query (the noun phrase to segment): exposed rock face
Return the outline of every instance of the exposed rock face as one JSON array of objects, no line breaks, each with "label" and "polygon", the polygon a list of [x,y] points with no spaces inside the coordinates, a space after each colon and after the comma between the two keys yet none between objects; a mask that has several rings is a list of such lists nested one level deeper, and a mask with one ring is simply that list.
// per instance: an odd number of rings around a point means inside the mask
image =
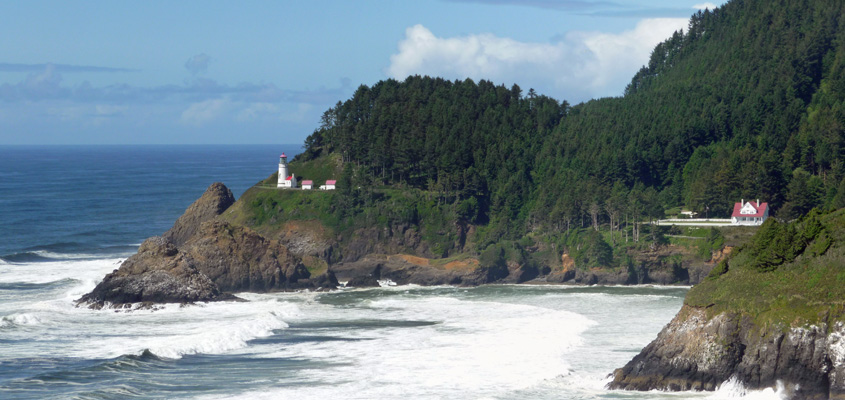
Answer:
[{"label": "exposed rock face", "polygon": [[291,221],[286,224],[284,229],[277,237],[280,243],[284,246],[292,253],[298,257],[303,257],[310,256],[324,260],[328,263],[332,263],[336,243],[327,237],[326,229],[318,223],[312,223],[300,221]]},{"label": "exposed rock face", "polygon": [[755,326],[748,317],[726,313],[707,319],[705,310],[686,306],[679,313],[640,354],[622,368],[615,370],[610,389],[647,390],[714,390],[722,383],[734,377],[752,390],[776,386],[777,381],[782,381],[795,399],[845,399],[845,325],[841,322],[832,327],[824,326],[784,329],[778,326],[763,327]]},{"label": "exposed rock face", "polygon": [[197,261],[198,269],[218,285],[222,291],[228,292],[247,291],[260,292],[283,289],[298,288],[297,283],[310,277],[309,273],[299,260],[276,241],[268,240],[248,228],[232,226],[218,221],[210,221],[202,224],[197,233],[183,246],[182,251]]},{"label": "exposed rock face", "polygon": [[213,184],[186,212],[164,236],[147,239],[140,247],[137,253],[125,261],[119,269],[107,275],[97,287],[77,301],[97,308],[109,304],[119,306],[134,303],[185,303],[234,299],[230,293],[245,291],[260,292],[302,289],[330,289],[339,285],[332,272],[313,278],[298,258],[277,241],[267,239],[248,228],[237,226],[215,220],[233,201],[231,191],[221,184]]},{"label": "exposed rock face", "polygon": [[338,263],[331,268],[340,280],[356,280],[360,277],[372,277],[379,280],[390,280],[398,284],[415,284],[428,286],[439,285],[463,285],[470,286],[496,282],[508,276],[508,270],[504,268],[500,269],[480,267],[473,264],[468,265],[462,268],[439,268],[418,262],[411,262],[415,257],[406,257],[375,255],[369,255],[357,261],[346,263]]},{"label": "exposed rock face", "polygon": [[120,268],[107,275],[101,283],[91,292],[82,297],[78,302],[88,304],[94,308],[100,308],[109,303],[115,305],[122,305],[134,303],[187,303],[201,301],[225,300],[235,298],[230,295],[221,293],[218,286],[197,268],[196,262],[189,256],[178,251],[174,245],[162,237],[153,237],[146,240],[140,247],[138,253],[126,260]]},{"label": "exposed rock face", "polygon": [[210,185],[201,197],[188,207],[184,214],[177,219],[172,228],[163,234],[163,237],[167,239],[179,247],[195,234],[202,222],[208,221],[223,213],[227,209],[235,202],[232,192],[222,183],[217,182]]},{"label": "exposed rock face", "polygon": [[443,254],[433,254],[427,242],[423,241],[417,229],[409,225],[402,224],[386,228],[376,227],[356,230],[354,234],[344,245],[342,253],[343,261],[347,263],[357,261],[371,254],[389,254],[412,253],[431,258],[443,257]]}]

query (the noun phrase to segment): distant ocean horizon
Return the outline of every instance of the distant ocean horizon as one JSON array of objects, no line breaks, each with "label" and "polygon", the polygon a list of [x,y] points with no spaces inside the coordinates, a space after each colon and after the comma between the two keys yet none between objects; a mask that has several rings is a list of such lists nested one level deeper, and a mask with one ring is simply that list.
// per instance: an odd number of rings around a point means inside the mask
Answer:
[{"label": "distant ocean horizon", "polygon": [[77,253],[84,250],[98,254],[109,253],[112,249],[129,251],[147,237],[160,234],[169,228],[178,216],[214,182],[223,182],[238,197],[251,186],[276,171],[279,155],[283,152],[293,156],[301,152],[300,145],[0,145],[0,222],[0,259],[38,258],[41,253]]},{"label": "distant ocean horizon", "polygon": [[162,234],[212,182],[224,182],[238,198],[248,188],[276,171],[279,153],[298,154],[300,145],[74,145],[70,146],[0,146],[0,399],[366,399],[655,399],[748,397],[777,398],[775,392],[745,392],[741,386],[727,385],[719,393],[631,393],[605,390],[609,374],[635,356],[680,309],[687,287],[595,287],[492,285],[475,288],[398,286],[317,293],[238,294],[249,302],[224,302],[186,306],[166,305],[153,310],[93,310],[75,307],[75,301],[131,255],[145,238]]}]

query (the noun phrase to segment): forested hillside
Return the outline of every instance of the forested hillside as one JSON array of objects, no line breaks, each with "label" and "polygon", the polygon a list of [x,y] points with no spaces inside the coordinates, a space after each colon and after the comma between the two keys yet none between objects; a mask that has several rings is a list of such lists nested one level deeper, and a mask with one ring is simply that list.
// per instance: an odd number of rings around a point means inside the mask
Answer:
[{"label": "forested hillside", "polygon": [[633,78],[623,97],[600,99],[575,106],[512,86],[496,86],[491,82],[456,81],[414,76],[402,82],[388,80],[359,88],[352,98],[326,111],[320,127],[307,139],[300,163],[336,155],[344,161],[347,195],[381,186],[419,189],[451,208],[456,218],[487,227],[485,240],[516,239],[531,231],[561,232],[580,226],[609,227],[610,231],[638,233],[628,222],[663,216],[665,209],[683,205],[710,217],[728,217],[733,203],[741,198],[769,201],[776,215],[790,220],[816,207],[845,207],[845,166],[843,162],[845,79],[845,31],[841,27],[845,10],[844,1],[733,0],[718,9],[694,14],[686,31],[677,33],[655,48],[648,63]]}]

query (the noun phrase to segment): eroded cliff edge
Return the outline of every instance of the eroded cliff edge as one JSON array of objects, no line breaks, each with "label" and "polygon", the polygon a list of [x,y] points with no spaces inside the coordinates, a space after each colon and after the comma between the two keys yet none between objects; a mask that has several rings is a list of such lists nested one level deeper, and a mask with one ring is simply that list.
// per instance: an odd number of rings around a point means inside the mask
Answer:
[{"label": "eroded cliff edge", "polygon": [[842,261],[845,257],[842,242],[845,224],[845,214],[842,210],[825,214],[813,212],[799,221],[787,224],[772,220],[766,223],[750,242],[713,271],[707,279],[690,290],[680,311],[655,339],[627,364],[613,373],[610,389],[645,390],[713,390],[729,379],[737,380],[750,389],[761,389],[783,384],[790,399],[845,399],[845,268]]},{"label": "eroded cliff edge", "polygon": [[[480,251],[473,239],[477,226],[460,221],[433,229],[422,220],[387,223],[336,219],[344,199],[331,192],[291,190],[278,190],[262,182],[250,189],[236,202],[230,190],[220,183],[213,184],[185,212],[168,231],[143,243],[138,252],[111,273],[90,293],[79,299],[79,303],[97,307],[145,303],[184,303],[231,299],[234,293],[248,291],[255,292],[334,289],[339,279],[354,287],[377,286],[380,279],[402,284],[470,286],[491,283],[521,283],[526,282],[588,284],[687,284],[699,282],[716,265],[711,262],[688,264],[676,261],[686,249],[678,246],[668,245],[646,250],[631,250],[629,267],[592,267],[590,261],[576,260],[545,237],[528,238],[525,243],[505,242],[490,244]],[[396,210],[380,210],[387,215]]]},{"label": "eroded cliff edge", "polygon": [[338,284],[330,270],[313,277],[299,259],[277,240],[269,240],[247,227],[237,226],[217,220],[219,216],[235,202],[230,190],[220,183],[214,183],[186,211],[176,222],[173,227],[161,236],[149,238],[141,245],[137,253],[124,261],[120,267],[108,275],[89,293],[80,298],[77,303],[97,308],[105,306],[124,306],[129,304],[182,303],[228,300],[236,298],[231,293],[248,291],[255,292],[333,288]]},{"label": "eroded cliff edge", "polygon": [[784,384],[790,397],[804,399],[845,399],[845,324],[837,321],[832,327],[826,323],[811,326],[783,328],[780,324],[764,327],[756,325],[751,317],[733,313],[723,313],[710,317],[704,309],[685,306],[679,313],[640,354],[622,368],[614,371],[611,389],[684,391],[689,390],[716,390],[720,384],[733,378],[752,389],[776,387],[779,380]]}]

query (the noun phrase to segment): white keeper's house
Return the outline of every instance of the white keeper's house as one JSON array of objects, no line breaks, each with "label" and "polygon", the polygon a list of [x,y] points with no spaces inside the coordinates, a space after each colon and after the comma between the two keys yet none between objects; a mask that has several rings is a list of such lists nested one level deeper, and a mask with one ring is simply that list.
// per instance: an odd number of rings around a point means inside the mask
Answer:
[{"label": "white keeper's house", "polygon": [[319,190],[335,190],[336,186],[336,180],[327,180],[325,184],[320,186]]},{"label": "white keeper's house", "polygon": [[301,189],[304,190],[312,190],[313,188],[313,181],[311,180],[303,180],[301,183]]},{"label": "white keeper's house", "polygon": [[731,219],[732,224],[737,225],[762,225],[769,216],[769,208],[768,203],[760,203],[759,198],[756,202],[744,202],[743,198],[739,203],[735,203]]}]

